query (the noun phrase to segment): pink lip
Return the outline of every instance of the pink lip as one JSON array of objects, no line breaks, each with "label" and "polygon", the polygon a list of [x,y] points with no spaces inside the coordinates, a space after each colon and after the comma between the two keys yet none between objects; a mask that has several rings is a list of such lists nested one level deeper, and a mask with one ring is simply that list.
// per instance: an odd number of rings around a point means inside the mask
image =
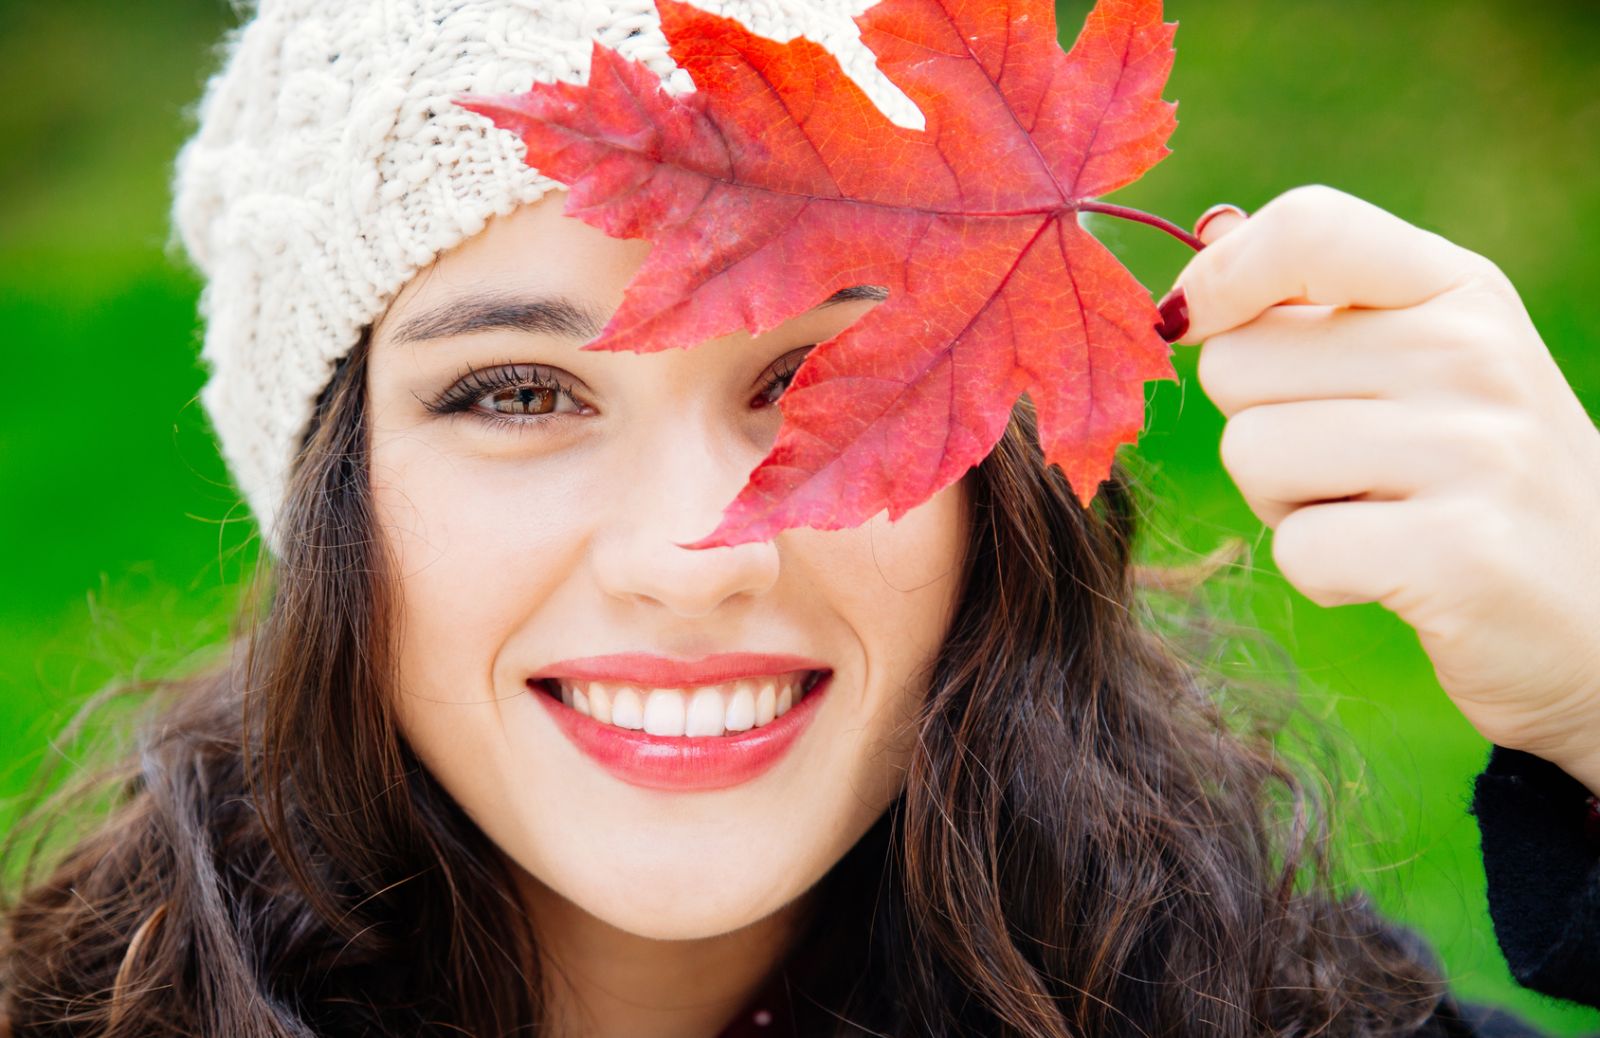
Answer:
[{"label": "pink lip", "polygon": [[[567,706],[541,686],[539,679],[528,678],[530,693],[545,705],[560,729],[584,753],[621,780],[641,787],[678,792],[720,789],[750,781],[773,767],[798,739],[817,712],[822,696],[831,685],[831,671],[784,714],[766,725],[737,734],[718,736],[657,736],[604,723]],[[786,663],[785,669],[803,669]],[[757,657],[770,662],[777,657]]]},{"label": "pink lip", "polygon": [[678,660],[663,656],[640,653],[629,653],[579,658],[554,663],[531,676],[532,681],[564,678],[580,681],[616,681],[658,688],[684,688],[721,683],[747,677],[773,676],[800,670],[831,670],[827,663],[793,655],[739,652],[709,655],[697,660]]}]

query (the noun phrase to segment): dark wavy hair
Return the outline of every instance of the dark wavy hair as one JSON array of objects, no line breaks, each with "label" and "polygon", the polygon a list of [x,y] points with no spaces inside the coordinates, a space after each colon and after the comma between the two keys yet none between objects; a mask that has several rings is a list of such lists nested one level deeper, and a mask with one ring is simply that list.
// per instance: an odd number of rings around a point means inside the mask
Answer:
[{"label": "dark wavy hair", "polygon": [[[808,1035],[981,1036],[1387,1035],[1412,1033],[1445,995],[1433,967],[1330,878],[1328,784],[1283,754],[1282,712],[1251,710],[1155,620],[1132,552],[1139,513],[1130,477],[1121,462],[1087,510],[1038,452],[1033,410],[1023,397],[998,447],[969,474],[971,521],[958,609],[933,667],[903,794],[826,876],[820,913],[782,965]],[[0,957],[0,1036],[502,1035],[542,1030],[537,949],[501,857],[407,747],[387,701],[395,679],[393,571],[375,533],[368,479],[365,334],[320,397],[287,493],[282,558],[264,566],[217,661],[195,674],[104,689],[75,720],[132,691],[143,709],[135,744],[106,768],[41,802],[10,838]]]}]

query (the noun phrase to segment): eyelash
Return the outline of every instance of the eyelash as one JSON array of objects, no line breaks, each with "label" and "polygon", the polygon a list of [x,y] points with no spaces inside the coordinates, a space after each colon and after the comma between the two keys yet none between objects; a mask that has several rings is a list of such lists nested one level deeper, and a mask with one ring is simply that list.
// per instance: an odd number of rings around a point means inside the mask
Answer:
[{"label": "eyelash", "polygon": [[[542,424],[569,412],[552,412],[547,414],[514,416],[491,411],[476,411],[474,405],[488,394],[506,389],[519,388],[552,389],[578,406],[583,407],[572,387],[547,369],[540,366],[516,365],[491,369],[487,371],[469,365],[454,384],[433,402],[423,404],[429,413],[439,416],[473,414],[494,425],[517,427]],[[804,353],[798,359],[786,363],[763,385],[760,396],[765,397],[780,386],[787,388],[804,359]]]}]

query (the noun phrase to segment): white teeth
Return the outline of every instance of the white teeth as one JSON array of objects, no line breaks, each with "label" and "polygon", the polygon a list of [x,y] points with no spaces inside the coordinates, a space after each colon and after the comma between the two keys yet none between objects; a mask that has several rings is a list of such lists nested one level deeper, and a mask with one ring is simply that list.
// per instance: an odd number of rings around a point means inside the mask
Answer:
[{"label": "white teeth", "polygon": [[588,688],[589,707],[591,716],[600,721],[607,723],[612,723],[611,690],[601,682],[590,682]]},{"label": "white teeth", "polygon": [[693,694],[688,705],[684,733],[689,736],[721,736],[724,732],[725,708],[721,691],[715,686],[698,688]]},{"label": "white teeth", "polygon": [[684,689],[646,688],[596,681],[571,682],[563,679],[555,682],[562,702],[578,712],[603,723],[663,736],[712,737],[743,732],[772,723],[805,697],[806,675],[791,674],[780,678],[749,678],[723,684]]},{"label": "white teeth", "polygon": [[658,689],[650,692],[644,706],[644,730],[651,735],[685,735],[685,703],[682,693]]},{"label": "white teeth", "polygon": [[756,696],[755,709],[755,722],[757,726],[764,726],[776,718],[775,701],[775,683],[769,680],[761,684]]},{"label": "white teeth", "polygon": [[643,703],[638,692],[631,688],[624,687],[617,690],[612,703],[612,713],[611,722],[619,727],[640,731],[644,726],[644,718]]},{"label": "white teeth", "polygon": [[728,705],[725,720],[725,728],[730,731],[745,731],[755,726],[755,701],[752,681],[740,681]]}]

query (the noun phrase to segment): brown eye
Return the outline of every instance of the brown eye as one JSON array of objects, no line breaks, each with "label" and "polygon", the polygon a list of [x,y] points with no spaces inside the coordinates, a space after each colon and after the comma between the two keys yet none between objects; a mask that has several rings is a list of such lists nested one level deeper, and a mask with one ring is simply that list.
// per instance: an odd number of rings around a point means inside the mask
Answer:
[{"label": "brown eye", "polygon": [[536,367],[512,366],[484,371],[472,369],[438,400],[428,405],[429,412],[440,415],[473,415],[487,422],[525,426],[536,425],[562,416],[589,413],[589,409],[577,397],[572,389],[552,371]]},{"label": "brown eye", "polygon": [[761,408],[775,404],[789,385],[812,347],[807,346],[804,352],[791,355],[783,358],[754,401],[753,406]]},{"label": "brown eye", "polygon": [[559,401],[559,395],[556,389],[545,387],[521,386],[498,391],[481,398],[490,402],[488,408],[502,414],[534,415],[550,413]]}]

